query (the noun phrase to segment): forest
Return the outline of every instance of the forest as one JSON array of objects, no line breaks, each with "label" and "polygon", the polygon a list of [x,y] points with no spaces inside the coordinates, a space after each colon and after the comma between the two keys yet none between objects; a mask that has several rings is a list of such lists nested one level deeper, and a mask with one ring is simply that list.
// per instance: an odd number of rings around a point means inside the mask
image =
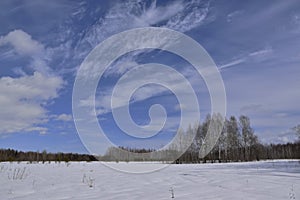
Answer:
[{"label": "forest", "polygon": [[189,127],[187,131],[179,130],[177,134],[183,136],[177,138],[182,138],[189,137],[189,135],[195,135],[191,145],[189,147],[183,154],[177,150],[179,146],[186,141],[178,139],[176,144],[167,149],[160,150],[158,151],[154,149],[138,149],[127,147],[113,147],[109,148],[104,156],[98,158],[99,160],[108,161],[163,161],[179,163],[194,163],[217,162],[237,162],[274,159],[300,159],[300,125],[293,128],[294,132],[299,136],[299,140],[292,143],[278,144],[263,144],[255,133],[250,123],[250,118],[244,115],[240,116],[237,120],[236,116],[232,116],[228,119],[226,119],[220,135],[212,150],[205,157],[200,157],[199,153],[205,144],[204,142],[208,131],[208,128],[212,120],[222,120],[218,115],[212,116],[208,115],[202,124],[197,124],[193,127]]},{"label": "forest", "polygon": [[[80,161],[94,161],[98,160],[103,161],[127,161],[159,161],[175,163],[195,163],[218,162],[237,162],[274,159],[300,159],[300,124],[292,129],[298,135],[299,139],[293,143],[277,144],[262,144],[250,124],[250,118],[244,115],[241,116],[237,119],[234,115],[226,119],[224,125],[216,143],[214,144],[212,149],[203,157],[199,156],[199,152],[205,148],[205,139],[207,135],[210,124],[212,120],[223,120],[217,115],[210,116],[209,114],[203,122],[190,127],[185,131],[179,129],[176,135],[176,139],[175,144],[166,149],[161,150],[151,149],[140,149],[129,147],[109,147],[104,155],[94,155],[71,153],[49,153],[45,151],[39,152],[26,152],[9,149],[0,149],[0,162],[7,161],[21,161],[38,162],[55,161],[59,162]],[[191,145],[183,152],[179,150],[181,145],[186,142],[184,138],[188,138],[194,134]]]},{"label": "forest", "polygon": [[0,149],[0,162],[9,161],[9,162],[18,161],[40,162],[53,161],[59,162],[80,161],[85,161],[89,162],[92,161],[96,161],[96,159],[94,156],[85,154],[69,153],[61,153],[63,152],[55,153],[47,153],[47,151],[38,152],[31,152],[33,151],[27,152],[19,151],[11,149]]}]

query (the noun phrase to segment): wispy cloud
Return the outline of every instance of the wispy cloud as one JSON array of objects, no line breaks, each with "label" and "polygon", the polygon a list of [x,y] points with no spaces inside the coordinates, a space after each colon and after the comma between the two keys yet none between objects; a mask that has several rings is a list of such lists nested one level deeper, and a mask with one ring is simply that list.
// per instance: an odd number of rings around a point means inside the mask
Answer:
[{"label": "wispy cloud", "polygon": [[[146,74],[141,71],[140,75],[135,76],[135,79],[127,79],[127,81],[122,83],[122,90],[120,90],[118,94],[117,92],[114,97],[116,102],[117,107],[111,108],[111,100],[112,90],[115,88],[112,86],[107,86],[106,88],[102,88],[100,94],[96,97],[95,102],[96,106],[100,112],[97,114],[104,114],[111,111],[111,109],[115,109],[119,107],[125,106],[124,102],[124,98],[130,94],[130,88],[134,88],[135,84],[144,81],[142,80],[147,80],[153,83],[160,83],[162,79],[167,86],[172,86],[178,92],[177,95],[184,96],[187,92],[184,87],[182,89],[183,84],[182,80],[178,79],[178,78],[171,75],[165,74],[164,71],[153,71],[152,73]],[[156,85],[151,84],[147,85],[141,85],[139,89],[133,93],[130,103],[140,102],[141,101],[170,92],[168,88],[163,87],[159,87]],[[184,71],[178,72],[186,76],[186,81],[189,81],[192,86],[194,81],[198,81],[194,77],[195,73],[190,73],[185,67]],[[93,105],[94,101],[94,97],[88,97],[90,98],[81,101],[81,106],[86,106],[88,107]],[[126,77],[125,73],[122,78]]]},{"label": "wispy cloud", "polygon": [[[68,71],[65,66],[64,69],[59,69],[65,73],[76,72],[76,67],[88,54],[95,46],[112,35],[129,29],[136,28],[153,26],[156,27],[167,27],[182,32],[186,32],[194,29],[200,26],[206,21],[210,21],[213,19],[209,15],[210,6],[209,1],[199,1],[195,0],[191,1],[171,1],[166,4],[160,4],[155,1],[151,3],[143,0],[141,1],[123,1],[112,5],[104,14],[95,12],[90,9],[87,3],[82,3],[77,9],[73,11],[73,17],[61,26],[61,33],[58,37],[61,42],[58,46],[52,48],[54,57],[60,57],[62,53],[65,57],[63,60],[63,65],[68,65],[73,64]],[[114,70],[118,68],[121,72],[125,72],[130,65],[135,62],[137,56],[135,53],[127,56],[121,61],[125,63]],[[84,26],[80,30],[80,26],[76,26],[76,30],[73,30],[73,27],[69,24],[78,23],[84,23],[85,17],[90,15],[90,12],[95,22],[86,27]],[[120,73],[116,71],[110,71],[113,73]]]},{"label": "wispy cloud", "polygon": [[238,10],[233,12],[232,12],[227,15],[227,22],[231,22],[244,13],[244,10]]},{"label": "wispy cloud", "polygon": [[231,61],[230,62],[219,66],[219,70],[223,70],[229,68],[234,67],[246,62],[258,62],[266,60],[272,53],[273,51],[274,50],[270,47],[266,47],[266,48],[259,50],[251,52],[241,57]]},{"label": "wispy cloud", "polygon": [[271,47],[267,47],[261,50],[256,51],[249,53],[249,56],[252,57],[265,57],[269,55],[273,52],[273,49]]},{"label": "wispy cloud", "polygon": [[246,60],[246,58],[239,58],[241,59],[234,60],[230,62],[220,66],[219,69],[220,70],[221,70],[232,67],[241,63],[245,62]]},{"label": "wispy cloud", "polygon": [[191,1],[183,6],[183,10],[168,20],[168,21],[165,26],[165,27],[173,29],[182,32],[186,32],[203,24],[206,19],[212,20],[214,18],[206,18],[208,17],[209,9],[209,2],[203,3],[198,2],[200,1]]}]

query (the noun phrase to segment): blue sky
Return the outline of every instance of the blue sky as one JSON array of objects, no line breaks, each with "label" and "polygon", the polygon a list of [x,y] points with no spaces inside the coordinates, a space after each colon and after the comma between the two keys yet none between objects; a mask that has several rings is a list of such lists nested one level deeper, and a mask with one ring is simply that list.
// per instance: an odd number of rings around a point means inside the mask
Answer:
[{"label": "blue sky", "polygon": [[[13,148],[21,150],[40,150],[87,153],[76,131],[72,115],[72,90],[78,68],[90,51],[98,44],[114,34],[130,29],[153,26],[169,28],[186,34],[201,44],[214,60],[221,73],[226,90],[227,100],[227,116],[233,115],[238,116],[244,114],[250,117],[254,130],[263,143],[295,141],[295,137],[290,128],[300,123],[300,77],[300,4],[297,0],[279,1],[211,1],[68,1],[61,0],[45,1],[12,1],[0,1],[0,148]],[[134,94],[136,99],[130,105],[132,117],[138,124],[149,124],[148,108],[158,102],[166,108],[168,117],[165,128],[155,137],[145,141],[133,139],[121,133],[113,119],[110,107],[110,96],[114,84],[133,66],[150,62],[156,62],[171,66],[187,77],[191,81],[199,99],[202,119],[210,109],[209,95],[201,77],[195,77],[191,67],[186,61],[170,53],[152,50],[143,52],[132,52],[122,56],[112,65],[101,79],[97,90],[96,105],[99,122],[107,132],[107,136],[117,145],[129,145],[153,147],[160,147],[170,140],[178,127],[178,102],[172,93],[157,85],[150,85],[139,90]],[[157,73],[158,78],[165,75]],[[90,103],[88,98],[85,103]]]}]

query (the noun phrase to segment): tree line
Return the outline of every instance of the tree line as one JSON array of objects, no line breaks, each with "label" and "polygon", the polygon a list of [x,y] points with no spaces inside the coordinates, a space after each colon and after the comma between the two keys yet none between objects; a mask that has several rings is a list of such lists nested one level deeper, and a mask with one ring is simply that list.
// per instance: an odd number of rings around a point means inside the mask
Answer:
[{"label": "tree line", "polygon": [[[282,144],[264,144],[260,142],[258,137],[251,126],[249,117],[243,115],[238,118],[232,116],[225,120],[219,115],[208,115],[203,123],[198,124],[191,126],[185,131],[179,129],[177,133],[175,142],[166,149],[160,150],[159,151],[152,149],[138,149],[126,147],[113,147],[109,148],[104,156],[99,157],[100,160],[109,161],[174,161],[175,158],[177,163],[189,163],[212,162],[236,162],[272,159],[300,159],[300,140],[292,143]],[[221,130],[221,132],[216,143],[211,145],[207,139],[207,134],[209,131],[209,127],[214,119],[214,127],[223,124],[219,122],[225,121],[224,126],[219,129],[215,127],[210,128],[213,130]],[[189,147],[183,154],[179,151],[185,142],[185,138],[190,138],[191,136],[195,136],[192,141],[192,143]],[[201,158],[200,153],[209,145],[215,146]],[[296,133],[298,133],[300,139],[300,127],[299,125],[294,128]]]},{"label": "tree line", "polygon": [[19,151],[11,149],[0,149],[0,162],[9,161],[11,162],[16,161],[20,161],[39,162],[54,161],[58,162],[81,161],[96,161],[96,159],[94,156],[85,154],[69,153],[48,153],[48,152],[44,150],[43,152],[31,152],[33,151],[27,152]]},{"label": "tree line", "polygon": [[[293,143],[279,144],[264,144],[260,142],[258,137],[251,126],[249,117],[243,115],[238,118],[232,116],[227,119],[221,118],[223,117],[215,113],[213,116],[208,115],[203,123],[198,123],[190,127],[186,130],[179,129],[171,145],[159,150],[153,149],[142,149],[126,147],[109,147],[104,155],[94,156],[85,154],[67,153],[47,153],[46,151],[40,152],[26,152],[9,149],[0,149],[0,161],[27,161],[32,162],[59,161],[94,161],[98,160],[105,161],[158,161],[169,162],[184,163],[219,162],[236,162],[273,159],[300,159],[300,124],[292,128],[299,137],[299,140]],[[213,135],[221,130],[221,132],[216,141],[209,136]],[[223,128],[221,125],[224,120],[225,122]],[[187,149],[183,153],[182,149]]]},{"label": "tree line", "polygon": [[[185,162],[185,163],[204,162],[210,161],[211,162],[235,162],[260,160],[275,159],[300,159],[300,140],[294,142],[295,143],[277,144],[264,144],[260,142],[258,137],[251,126],[249,117],[242,115],[238,119],[232,115],[229,119],[225,119],[225,123],[219,138],[212,151],[208,153],[205,157],[201,158],[198,155],[202,145],[205,137],[207,133],[207,130],[212,119],[209,115],[204,122],[193,129],[187,131],[196,131],[196,137],[190,148],[176,161],[180,163]],[[299,139],[300,139],[300,135],[298,131]]]}]

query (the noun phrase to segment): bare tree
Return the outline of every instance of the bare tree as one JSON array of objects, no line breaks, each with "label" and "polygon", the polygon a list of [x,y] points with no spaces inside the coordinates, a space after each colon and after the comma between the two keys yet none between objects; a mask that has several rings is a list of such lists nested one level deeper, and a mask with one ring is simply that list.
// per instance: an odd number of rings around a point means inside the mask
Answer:
[{"label": "bare tree", "polygon": [[[218,156],[219,162],[222,160],[226,160],[227,158],[227,135],[226,126],[224,126],[222,131],[218,140],[217,147],[218,145]],[[224,158],[222,158],[222,151],[226,153],[225,154]]]},{"label": "bare tree", "polygon": [[202,158],[205,163],[206,161],[205,155],[206,155],[205,151],[207,147],[207,145],[205,141],[205,140],[208,130],[211,120],[211,116],[209,113],[206,117],[205,121],[203,122],[201,128],[200,126],[199,135],[200,148],[199,151],[199,157],[201,160]]},{"label": "bare tree", "polygon": [[229,160],[238,160],[239,158],[239,151],[238,153],[240,146],[240,134],[237,119],[233,116],[231,116],[229,120],[226,121],[227,137],[227,142],[228,156]]},{"label": "bare tree", "polygon": [[250,121],[249,117],[243,115],[239,117],[240,125],[240,126],[242,134],[242,143],[244,151],[243,153],[244,155],[244,160],[250,160],[252,155],[252,149],[251,149],[258,141],[257,136],[254,135],[254,132],[250,125]]},{"label": "bare tree", "polygon": [[205,137],[199,152],[199,158],[203,158],[207,155],[210,157],[212,157],[212,153],[218,148],[219,136],[223,129],[223,123],[224,119],[222,115],[218,113],[214,113],[211,118],[207,117],[205,122],[203,123],[202,128],[205,128],[205,133],[206,131]]}]

